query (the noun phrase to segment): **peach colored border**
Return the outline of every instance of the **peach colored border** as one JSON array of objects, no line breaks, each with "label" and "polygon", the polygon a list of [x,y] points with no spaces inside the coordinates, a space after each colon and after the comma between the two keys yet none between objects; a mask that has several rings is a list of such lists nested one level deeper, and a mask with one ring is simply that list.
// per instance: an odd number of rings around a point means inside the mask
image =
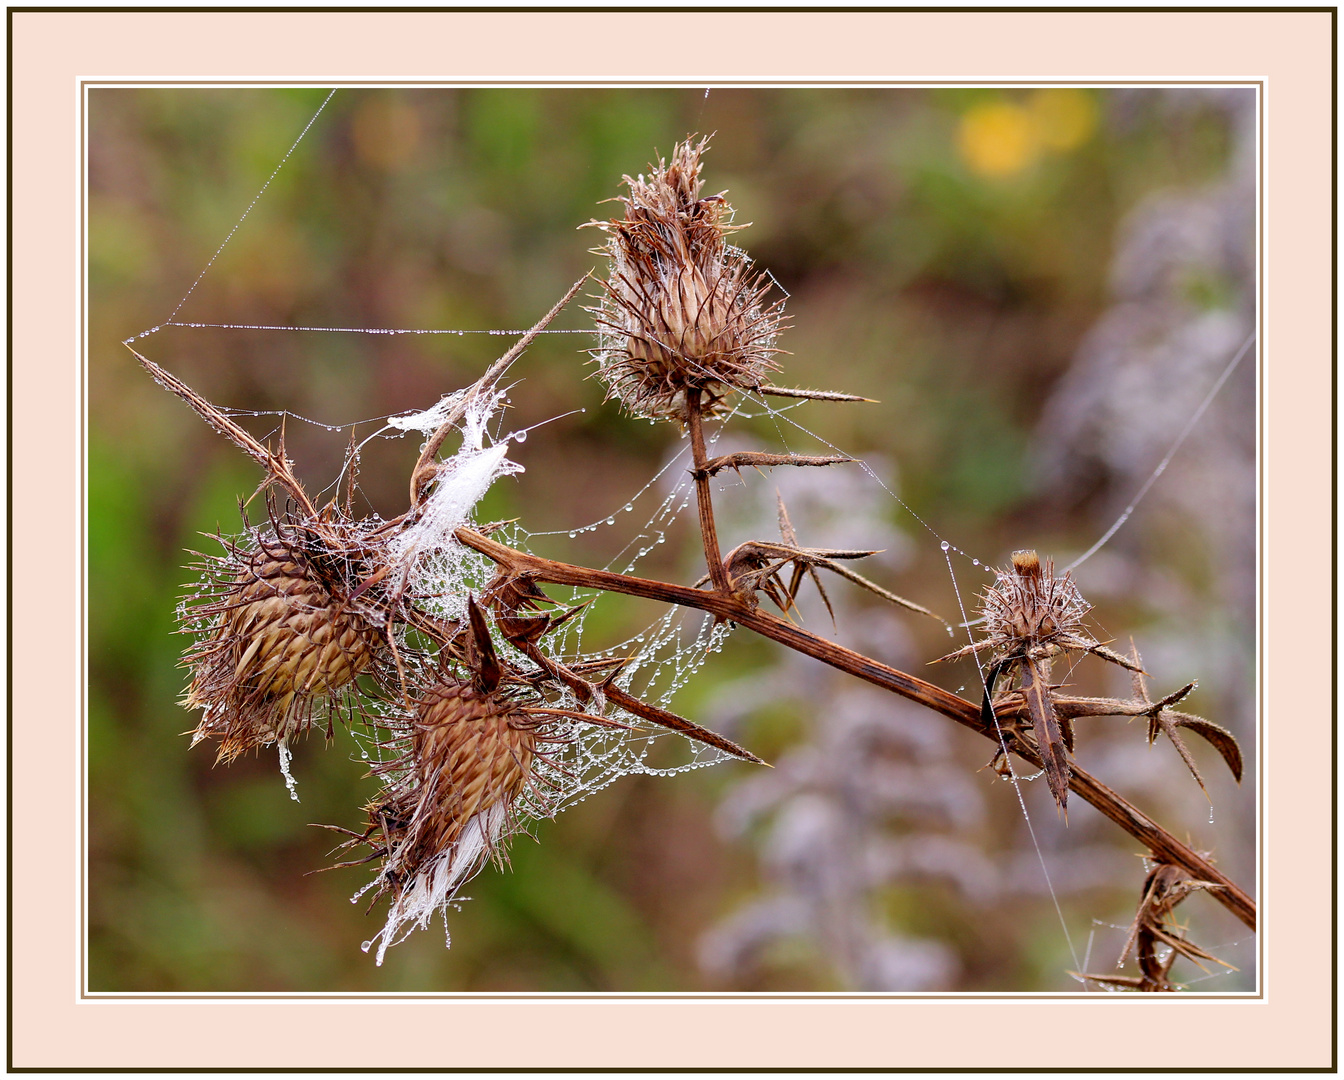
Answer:
[{"label": "peach colored border", "polygon": [[[1274,691],[1265,726],[1325,747],[1332,718],[1319,703],[1328,668],[1329,609],[1317,587],[1302,601],[1298,569],[1310,560],[1323,581],[1330,524],[1326,479],[1331,427],[1331,15],[1317,13],[758,13],[694,15],[631,13],[126,13],[93,11],[12,13],[13,288],[14,506],[23,520],[46,525],[14,536],[12,601],[15,619],[12,807],[42,806],[41,829],[20,809],[14,820],[12,1066],[75,1069],[105,1067],[793,1067],[1318,1067],[1330,1064],[1330,866],[1324,841],[1331,819],[1328,755],[1312,755],[1264,754],[1267,870],[1262,996],[1242,999],[725,999],[171,1000],[81,999],[78,968],[81,673],[71,662],[81,600],[80,395],[79,78],[375,78],[733,81],[759,79],[1266,79],[1265,434],[1263,685]],[[397,1007],[396,1027],[422,1036],[360,1043],[335,1033],[369,1029],[369,1011]]]}]

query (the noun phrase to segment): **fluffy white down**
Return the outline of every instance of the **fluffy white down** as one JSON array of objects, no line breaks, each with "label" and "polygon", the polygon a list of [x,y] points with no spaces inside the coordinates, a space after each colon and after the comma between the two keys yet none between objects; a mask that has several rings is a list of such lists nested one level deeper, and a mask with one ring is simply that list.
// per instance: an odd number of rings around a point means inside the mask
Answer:
[{"label": "fluffy white down", "polygon": [[388,948],[402,940],[415,929],[424,929],[435,912],[444,908],[454,897],[458,889],[481,869],[496,846],[506,818],[506,806],[502,803],[497,803],[470,818],[455,844],[428,862],[391,905],[384,928],[370,940],[362,943],[365,953],[377,942],[376,964],[381,966]]},{"label": "fluffy white down", "polygon": [[[430,493],[417,520],[398,535],[391,545],[393,558],[402,568],[403,579],[414,586],[417,578],[430,578],[440,583],[450,578],[453,565],[466,550],[452,537],[454,530],[467,523],[476,505],[498,477],[522,472],[524,467],[506,458],[510,440],[506,437],[487,447],[484,443],[486,425],[503,399],[502,392],[482,395],[468,405],[462,424],[463,439],[461,447],[455,455],[439,464]],[[443,415],[440,406],[413,417],[399,418],[397,426],[421,429]]]}]

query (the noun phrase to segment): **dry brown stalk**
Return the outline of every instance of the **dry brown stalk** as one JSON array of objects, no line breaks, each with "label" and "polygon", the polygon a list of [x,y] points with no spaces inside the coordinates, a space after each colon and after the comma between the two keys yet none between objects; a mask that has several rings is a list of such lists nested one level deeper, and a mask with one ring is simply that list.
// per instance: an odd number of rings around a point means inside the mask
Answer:
[{"label": "dry brown stalk", "polygon": [[812,456],[758,452],[737,452],[710,459],[705,465],[703,470],[708,477],[726,468],[740,469],[744,467],[764,468],[784,465],[817,467],[850,462],[854,459],[844,455]]},{"label": "dry brown stalk", "polygon": [[[831,666],[929,708],[999,744],[1000,733],[992,723],[986,723],[981,707],[933,684],[858,653],[759,609],[740,597],[573,565],[532,555],[504,545],[469,528],[459,528],[455,534],[462,543],[487,556],[513,574],[539,582],[621,593],[697,609],[730,621]],[[1077,764],[1073,764],[1068,788],[1141,842],[1159,858],[1186,869],[1193,877],[1222,886],[1211,895],[1253,930],[1257,924],[1255,900],[1210,863]],[[1038,769],[1044,767],[1039,753],[1008,726],[1002,734],[1012,752]],[[1104,715],[1089,699],[1055,699],[1055,707],[1072,715]],[[1026,707],[1018,703],[998,711],[1001,720],[1025,719]],[[1120,712],[1113,701],[1110,712]]]},{"label": "dry brown stalk", "polygon": [[685,394],[687,421],[693,456],[692,473],[695,485],[701,535],[709,573],[715,589],[726,595],[732,590],[722,558],[713,513],[709,481],[708,462],[703,433],[701,392],[700,388],[691,388]]}]

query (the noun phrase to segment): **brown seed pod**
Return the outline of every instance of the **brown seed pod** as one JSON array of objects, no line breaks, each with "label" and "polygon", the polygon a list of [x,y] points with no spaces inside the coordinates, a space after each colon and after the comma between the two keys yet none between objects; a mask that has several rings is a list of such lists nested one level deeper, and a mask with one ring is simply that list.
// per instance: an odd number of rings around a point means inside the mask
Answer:
[{"label": "brown seed pod", "polygon": [[625,219],[587,223],[608,233],[609,241],[599,252],[611,261],[600,304],[592,310],[603,337],[593,355],[612,397],[619,398],[632,415],[685,420],[687,390],[700,389],[705,412],[713,412],[729,391],[758,389],[767,373],[773,371],[774,341],[784,321],[781,302],[763,304],[770,282],[765,274],[753,274],[751,258],[725,240],[728,233],[744,227],[731,225],[732,208],[721,194],[701,199],[700,159],[708,141],[678,143],[668,164],[660,159],[648,177],[624,178],[630,194],[619,199],[627,207]]},{"label": "brown seed pod", "polygon": [[403,925],[424,926],[432,914],[451,900],[459,887],[491,860],[505,861],[503,843],[515,829],[515,803],[529,786],[538,743],[537,722],[501,693],[484,693],[465,681],[447,678],[419,694],[401,757],[374,770],[390,778],[382,793],[368,807],[370,826],[356,842],[366,844],[384,861],[377,883],[377,896],[390,891],[395,894],[378,953],[378,962]]},{"label": "brown seed pod", "polygon": [[203,711],[192,741],[219,740],[218,760],[230,761],[243,752],[289,738],[308,729],[319,715],[329,719],[329,705],[375,662],[385,641],[377,585],[385,571],[378,570],[378,553],[334,522],[278,523],[267,533],[253,533],[250,544],[226,543],[225,555],[205,561],[207,582],[182,605],[186,631],[198,633],[202,639],[183,658],[194,674],[182,704]]},{"label": "brown seed pod", "polygon": [[[467,683],[448,682],[436,685],[420,698],[413,735],[414,785],[417,841],[426,856],[443,851],[457,843],[470,820],[500,808],[507,813],[527,782],[535,749],[534,723],[497,695],[479,693]],[[488,839],[492,846],[498,834]]]}]

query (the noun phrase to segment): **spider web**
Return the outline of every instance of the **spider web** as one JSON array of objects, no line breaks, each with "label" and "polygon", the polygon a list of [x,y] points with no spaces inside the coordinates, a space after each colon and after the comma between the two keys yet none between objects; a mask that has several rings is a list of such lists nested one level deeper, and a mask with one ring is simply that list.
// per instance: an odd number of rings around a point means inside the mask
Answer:
[{"label": "spider web", "polygon": [[[625,732],[562,718],[555,722],[556,749],[535,766],[544,782],[519,798],[525,823],[550,818],[628,775],[670,776],[732,760],[721,751],[646,725],[640,718],[611,705],[606,715],[631,725]],[[602,600],[580,590],[551,589],[549,596],[563,605],[592,601],[541,643],[548,658],[564,663],[620,658],[626,661],[615,681],[616,686],[654,705],[670,709],[677,694],[724,644],[731,628],[701,613],[671,608],[637,633],[607,645],[591,646],[586,624]],[[497,568],[490,559],[450,539],[451,526],[471,521],[475,503],[491,483],[524,467],[508,459],[509,445],[525,443],[529,429],[508,432],[495,414],[492,438],[486,429],[491,413],[469,420],[457,461],[476,454],[476,484],[429,540],[435,555],[422,574],[428,609],[444,619],[462,619],[468,594],[479,596]],[[612,513],[569,529],[532,532],[519,523],[505,524],[494,534],[506,544],[524,550],[538,537],[566,535],[571,539],[609,527],[659,495],[663,496],[603,568],[631,574],[665,539],[694,497],[687,446]],[[514,339],[526,331],[494,328],[390,328],[180,320],[180,313],[333,98],[334,89],[324,99],[245,210],[165,320],[126,339],[128,345],[168,328],[384,336],[485,336]],[[1253,332],[1224,368],[1170,447],[1114,522],[1066,568],[1080,567],[1112,539],[1161,476],[1220,390],[1256,342]],[[291,419],[336,433],[379,424],[364,440],[402,438],[409,431],[431,432],[434,407],[419,415],[389,414],[334,424],[288,411],[225,410],[235,418],[277,418],[273,436]],[[867,463],[857,458],[858,467],[931,537],[942,552],[969,642],[974,624],[963,598],[976,590],[965,590],[954,556],[978,573],[994,574],[993,563],[955,545],[912,509]],[[1087,970],[1098,928],[1118,929],[1094,919],[1081,957],[1077,951],[1021,788],[1022,780],[1009,760],[1011,782],[1076,970]],[[799,434],[843,455],[846,451],[806,427],[791,415],[801,407],[754,399],[739,401],[733,415],[769,417],[785,450]],[[682,749],[680,762],[653,764],[650,755],[658,742],[675,741]],[[355,732],[364,760],[381,760],[385,748],[370,734]],[[297,798],[287,747],[279,745],[280,767],[292,795]],[[526,669],[531,662],[504,640],[495,641],[503,656]],[[563,688],[553,705],[582,712],[586,705]],[[597,330],[547,329],[540,333],[597,338]],[[985,673],[977,658],[981,690],[985,690]]]}]

